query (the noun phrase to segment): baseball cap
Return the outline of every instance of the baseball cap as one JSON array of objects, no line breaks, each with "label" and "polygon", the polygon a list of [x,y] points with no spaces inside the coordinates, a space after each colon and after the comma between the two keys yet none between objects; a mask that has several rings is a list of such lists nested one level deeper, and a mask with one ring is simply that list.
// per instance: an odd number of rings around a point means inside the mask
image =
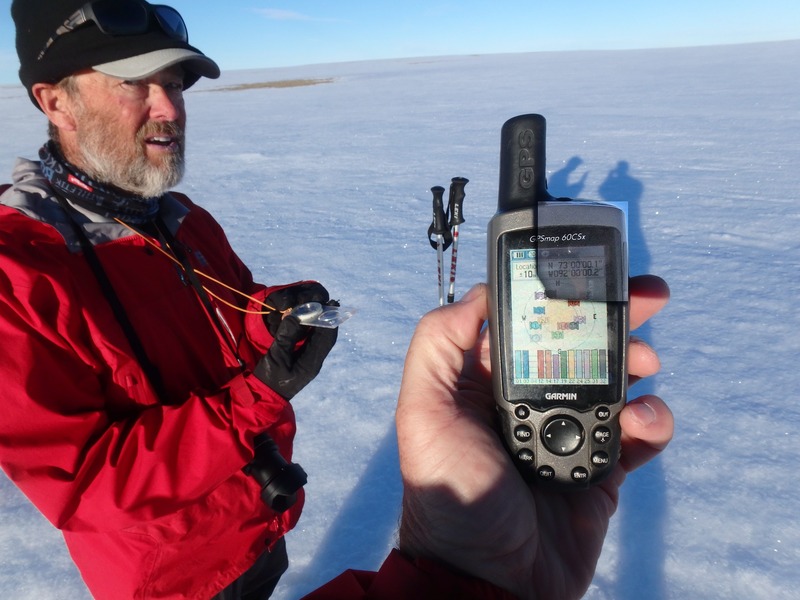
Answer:
[{"label": "baseball cap", "polygon": [[127,79],[141,79],[179,63],[184,69],[184,87],[189,89],[200,77],[217,78],[221,74],[218,65],[199,50],[188,43],[188,34],[180,14],[170,6],[150,4],[143,0],[46,0],[13,0],[11,10],[16,28],[16,44],[20,65],[19,75],[34,104],[38,106],[30,91],[35,83],[55,83],[72,74],[90,68],[111,76]]}]

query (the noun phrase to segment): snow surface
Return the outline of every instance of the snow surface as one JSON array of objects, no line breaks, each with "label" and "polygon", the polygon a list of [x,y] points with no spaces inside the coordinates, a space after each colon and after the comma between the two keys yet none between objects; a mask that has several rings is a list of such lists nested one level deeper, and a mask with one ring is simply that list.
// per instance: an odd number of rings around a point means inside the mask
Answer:
[{"label": "snow surface", "polygon": [[[632,394],[655,392],[671,403],[678,424],[675,440],[663,456],[628,479],[588,599],[789,599],[800,589],[800,542],[798,464],[800,445],[798,274],[800,270],[800,211],[798,207],[800,116],[799,41],[666,50],[541,53],[380,61],[228,73],[220,81],[200,83],[186,94],[190,118],[189,173],[180,188],[212,211],[226,228],[234,246],[260,280],[273,284],[316,277],[359,314],[341,328],[339,342],[320,377],[294,401],[300,423],[295,456],[309,473],[308,502],[297,530],[288,537],[292,564],[275,597],[293,600],[349,567],[376,569],[393,543],[401,491],[392,418],[405,349],[417,319],[437,303],[435,253],[427,242],[432,185],[447,185],[453,176],[469,177],[460,241],[457,295],[485,277],[485,228],[495,209],[500,127],[511,116],[536,111],[548,119],[548,167],[552,193],[629,201],[633,273],[654,272],[669,281],[673,295],[668,308],[641,332],[661,353],[663,373],[635,387]],[[0,480],[0,598],[77,600],[89,597],[56,532],[3,476]],[[45,136],[45,123],[18,86],[0,87],[0,171],[9,175],[14,156],[34,157]],[[213,92],[218,87],[277,80],[329,78],[331,82],[312,86]]]}]

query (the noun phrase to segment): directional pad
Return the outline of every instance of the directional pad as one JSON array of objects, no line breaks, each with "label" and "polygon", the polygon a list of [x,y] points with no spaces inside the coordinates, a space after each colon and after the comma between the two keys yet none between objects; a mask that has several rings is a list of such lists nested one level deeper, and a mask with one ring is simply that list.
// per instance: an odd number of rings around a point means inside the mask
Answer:
[{"label": "directional pad", "polygon": [[566,456],[574,453],[581,447],[584,437],[584,431],[581,425],[575,420],[569,417],[560,416],[550,420],[545,426],[542,431],[542,440],[547,449],[554,454],[561,456]]}]

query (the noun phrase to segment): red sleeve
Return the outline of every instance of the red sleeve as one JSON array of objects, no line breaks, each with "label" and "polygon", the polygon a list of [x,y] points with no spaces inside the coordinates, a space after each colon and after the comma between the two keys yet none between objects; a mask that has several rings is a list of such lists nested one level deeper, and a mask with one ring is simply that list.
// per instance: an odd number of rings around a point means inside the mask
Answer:
[{"label": "red sleeve", "polygon": [[456,572],[439,563],[422,559],[411,560],[398,550],[393,550],[376,573],[366,571],[348,570],[322,587],[304,597],[302,600],[498,600],[517,600],[515,596],[485,581]]}]

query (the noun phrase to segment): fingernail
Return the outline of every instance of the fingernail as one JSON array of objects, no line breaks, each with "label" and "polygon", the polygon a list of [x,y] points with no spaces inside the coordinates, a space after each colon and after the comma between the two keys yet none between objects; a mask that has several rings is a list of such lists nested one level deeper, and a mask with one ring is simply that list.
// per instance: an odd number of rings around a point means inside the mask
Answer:
[{"label": "fingernail", "polygon": [[634,419],[641,425],[646,426],[651,424],[656,420],[657,415],[654,409],[645,401],[636,401],[629,404],[628,407]]}]

